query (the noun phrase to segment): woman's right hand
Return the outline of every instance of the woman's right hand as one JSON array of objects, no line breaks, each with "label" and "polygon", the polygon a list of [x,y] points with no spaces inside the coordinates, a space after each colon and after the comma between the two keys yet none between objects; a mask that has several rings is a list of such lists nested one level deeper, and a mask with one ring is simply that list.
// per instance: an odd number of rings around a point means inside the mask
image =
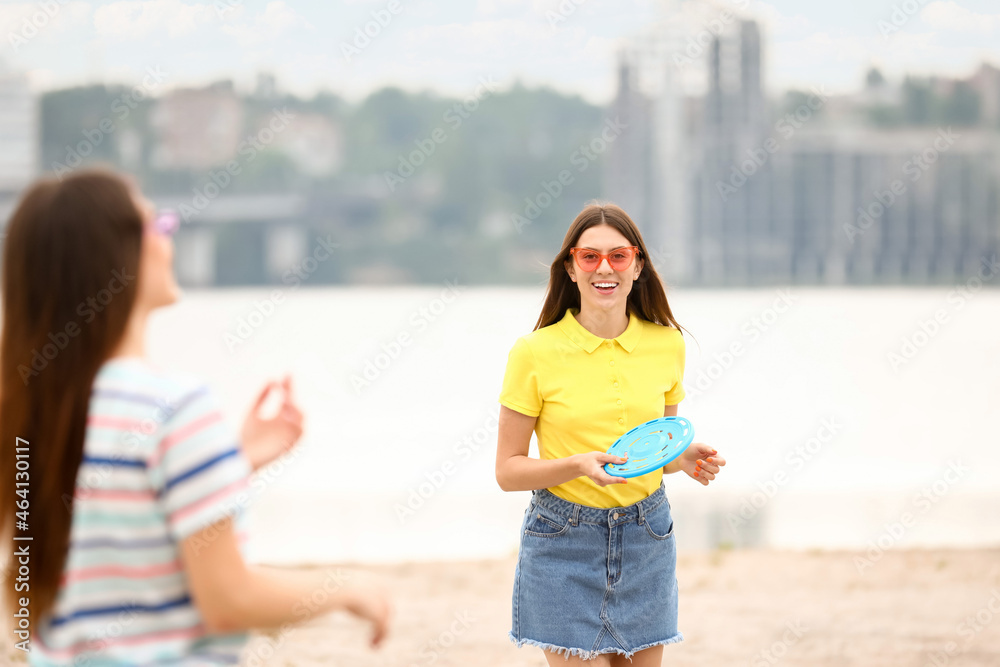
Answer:
[{"label": "woman's right hand", "polygon": [[[303,414],[292,399],[291,377],[287,376],[280,382],[269,382],[260,393],[244,422],[241,432],[241,450],[255,471],[268,464],[287,452],[296,444],[303,432]],[[280,391],[282,398],[281,407],[275,416],[267,418],[261,417],[260,410],[273,391]]]},{"label": "woman's right hand", "polygon": [[609,475],[604,469],[604,465],[609,463],[622,464],[626,462],[627,458],[620,457],[597,451],[572,455],[582,476],[586,476],[598,485],[602,487],[612,484],[627,484],[627,478]]},{"label": "woman's right hand", "polygon": [[356,590],[349,593],[345,606],[346,611],[360,619],[370,621],[373,625],[373,634],[371,640],[371,646],[376,649],[387,635],[389,627],[389,621],[392,611],[392,607],[388,597],[380,591],[364,591]]}]

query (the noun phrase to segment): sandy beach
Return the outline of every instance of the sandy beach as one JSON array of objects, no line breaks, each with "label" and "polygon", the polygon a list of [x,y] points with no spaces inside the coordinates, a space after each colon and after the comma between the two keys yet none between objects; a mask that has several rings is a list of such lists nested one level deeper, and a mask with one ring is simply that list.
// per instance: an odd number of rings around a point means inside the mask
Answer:
[{"label": "sandy beach", "polygon": [[[678,575],[681,594],[680,625],[686,641],[666,647],[663,664],[688,666],[777,665],[892,667],[1000,665],[1000,550],[889,551],[872,560],[857,552],[720,551],[679,556]],[[256,635],[245,655],[245,664],[290,667],[313,665],[382,666],[542,667],[547,664],[538,648],[515,648],[505,636],[510,626],[510,597],[515,557],[500,560],[339,568],[355,581],[377,581],[394,595],[396,612],[393,634],[379,651],[368,650],[365,626],[339,614],[312,621],[285,634]]]},{"label": "sandy beach", "polygon": [[[712,667],[790,665],[817,667],[955,667],[1000,665],[1000,549],[890,551],[871,557],[861,552],[794,552],[739,550],[680,554],[678,572],[681,597],[680,624],[686,641],[666,647],[663,665]],[[292,628],[286,632],[256,633],[244,653],[243,666],[304,667],[324,664],[357,667],[416,666],[545,667],[541,651],[531,647],[515,648],[505,636],[510,626],[510,598],[515,556],[506,559],[371,566],[333,565],[318,568],[330,573],[330,585],[371,583],[382,587],[393,596],[395,611],[393,631],[379,651],[368,648],[368,628],[344,614],[332,614]],[[7,664],[21,664],[24,658],[7,646],[1,656]]]}]

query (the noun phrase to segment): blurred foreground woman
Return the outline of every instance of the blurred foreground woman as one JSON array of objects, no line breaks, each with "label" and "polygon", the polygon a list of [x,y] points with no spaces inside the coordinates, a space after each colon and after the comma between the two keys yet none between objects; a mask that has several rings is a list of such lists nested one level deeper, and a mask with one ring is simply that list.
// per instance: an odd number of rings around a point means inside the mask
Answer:
[{"label": "blurred foreground woman", "polygon": [[[0,536],[16,555],[6,566],[3,598],[14,617],[16,637],[34,665],[185,665],[236,664],[250,628],[277,628],[340,608],[374,623],[373,645],[379,645],[386,631],[390,604],[380,595],[347,589],[323,573],[285,572],[247,565],[240,550],[247,485],[252,472],[289,450],[302,434],[302,415],[292,400],[290,379],[265,385],[239,434],[228,425],[212,392],[199,380],[155,367],[144,356],[147,317],[154,309],[174,303],[179,295],[172,269],[172,234],[179,224],[176,215],[157,211],[129,182],[110,172],[86,171],[58,180],[41,180],[28,190],[10,220],[3,256],[0,373]],[[282,395],[279,414],[265,419],[258,411],[272,391]]]}]

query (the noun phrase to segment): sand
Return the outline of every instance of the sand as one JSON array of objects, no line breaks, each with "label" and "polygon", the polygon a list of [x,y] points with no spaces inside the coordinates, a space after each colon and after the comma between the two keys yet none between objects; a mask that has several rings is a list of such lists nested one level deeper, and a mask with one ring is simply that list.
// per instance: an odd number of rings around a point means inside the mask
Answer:
[{"label": "sand", "polygon": [[[678,569],[680,592],[680,624],[686,640],[665,648],[664,666],[803,665],[814,667],[943,667],[1000,665],[1000,550],[890,550],[867,562],[862,552],[828,552],[724,551],[680,554]],[[510,598],[515,557],[500,560],[375,566],[335,565],[323,569],[344,574],[356,583],[375,582],[391,593],[395,607],[393,631],[380,650],[368,649],[368,627],[341,613],[328,615],[291,629],[288,633],[255,633],[245,655],[244,664],[280,667],[339,665],[354,667],[413,666],[542,667],[547,664],[538,648],[514,648],[505,636],[510,626]]]},{"label": "sand", "polygon": [[[860,553],[797,553],[766,551],[727,551],[679,556],[680,624],[686,641],[665,648],[663,664],[691,666],[778,665],[897,667],[1000,665],[1000,550],[888,551],[859,570]],[[492,561],[418,564],[343,569],[358,574],[358,581],[376,580],[393,592],[397,612],[392,635],[378,652],[368,649],[366,626],[338,614],[315,620],[291,632],[275,650],[265,636],[254,637],[246,663],[277,666],[348,665],[355,667],[395,665],[478,666],[485,667],[546,666],[541,650],[531,647],[515,648],[505,636],[510,627],[510,597],[515,558]]]}]

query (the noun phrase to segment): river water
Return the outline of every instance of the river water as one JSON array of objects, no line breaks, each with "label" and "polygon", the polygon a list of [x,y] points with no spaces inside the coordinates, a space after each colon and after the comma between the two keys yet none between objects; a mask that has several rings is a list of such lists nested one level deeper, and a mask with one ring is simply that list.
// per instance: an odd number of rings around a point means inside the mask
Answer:
[{"label": "river water", "polygon": [[[727,545],[806,549],[997,545],[1000,541],[1000,452],[997,422],[1000,409],[1000,291],[962,288],[836,288],[725,290],[677,289],[670,293],[671,306],[687,335],[686,399],[679,410],[695,424],[697,439],[711,444],[729,460],[723,474],[706,489],[680,474],[666,477],[680,549],[704,549]],[[431,287],[258,289],[189,291],[178,304],[156,314],[151,322],[150,353],[156,363],[201,375],[220,392],[236,424],[264,381],[290,371],[306,418],[306,433],[296,452],[262,473],[253,487],[251,558],[274,563],[456,559],[502,556],[516,550],[521,515],[530,493],[502,493],[494,479],[497,400],[509,347],[534,324],[544,294],[538,288],[478,288],[446,284]]]}]

